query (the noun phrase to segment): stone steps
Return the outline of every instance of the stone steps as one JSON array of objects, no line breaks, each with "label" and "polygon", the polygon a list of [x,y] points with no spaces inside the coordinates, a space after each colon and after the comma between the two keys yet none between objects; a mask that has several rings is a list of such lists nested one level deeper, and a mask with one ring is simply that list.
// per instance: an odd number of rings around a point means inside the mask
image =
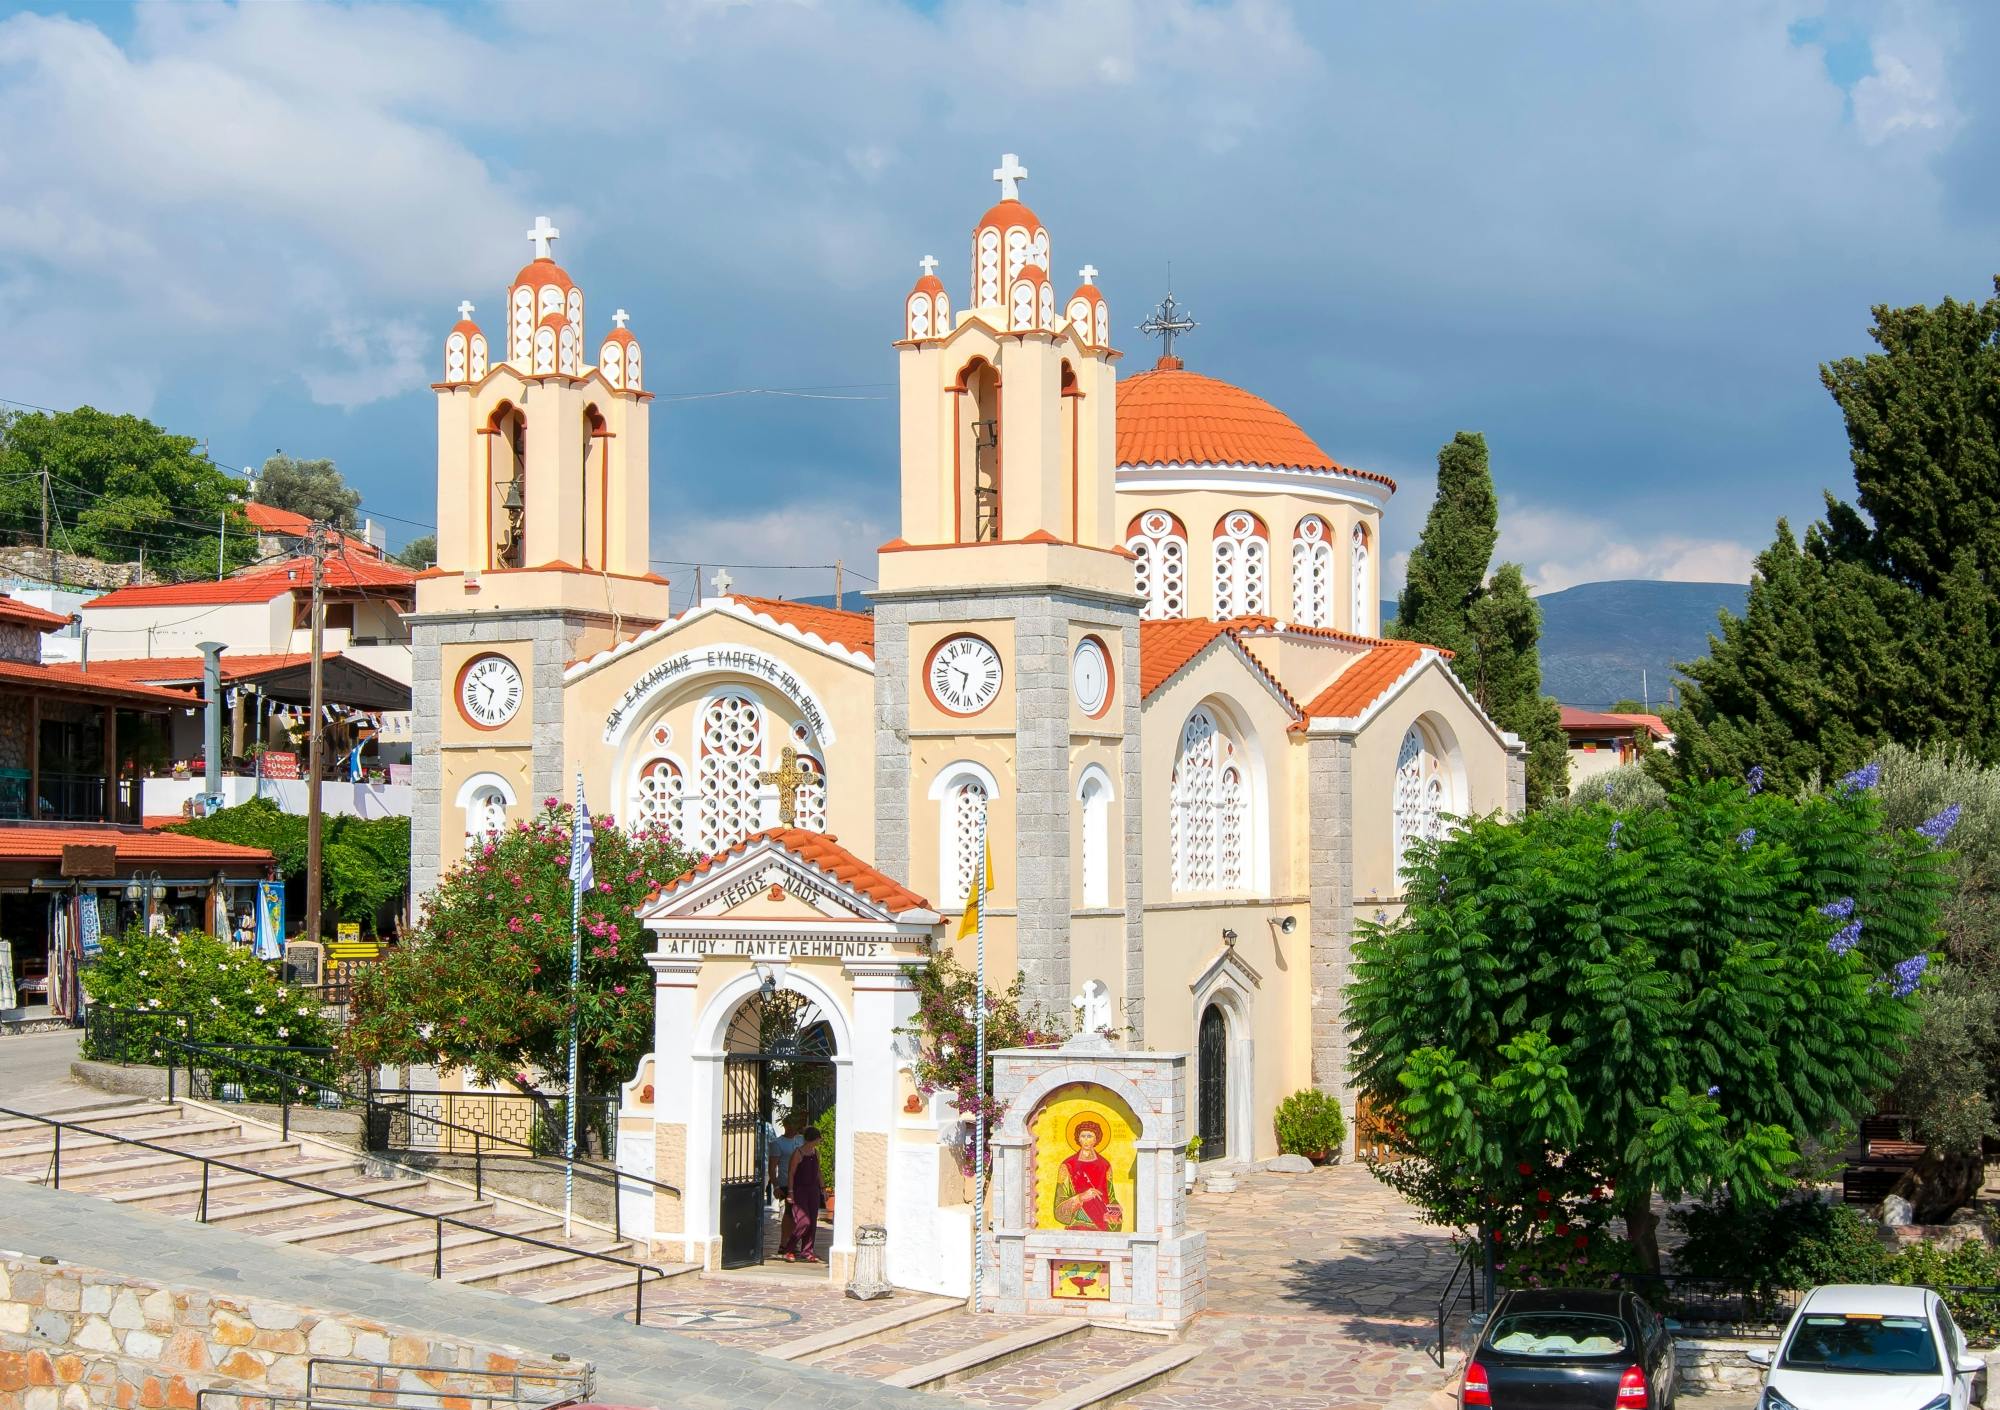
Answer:
[{"label": "stone steps", "polygon": [[[142,1153],[130,1156],[72,1160],[66,1144],[61,1175],[63,1186],[75,1188],[83,1181],[99,1180],[107,1176],[125,1176],[136,1172],[186,1166],[190,1156],[179,1153]],[[284,1142],[273,1139],[251,1139],[193,1146],[188,1148],[210,1158],[240,1163],[247,1157],[290,1148]],[[0,1172],[14,1175],[16,1156],[0,1157]],[[44,1152],[32,1158],[42,1170],[47,1168],[49,1153]],[[99,1150],[132,1149],[128,1147],[105,1146]]]},{"label": "stone steps", "polygon": [[[601,1274],[570,1280],[551,1287],[513,1290],[513,1295],[548,1305],[558,1305],[594,1300],[608,1311],[612,1308],[611,1294],[618,1294],[623,1299],[629,1299],[633,1293],[634,1275],[628,1270],[607,1270]],[[702,1270],[696,1263],[664,1264],[662,1277],[648,1277],[646,1284],[649,1298],[654,1289],[665,1283],[699,1277]],[[629,1309],[624,1315],[629,1318]]]}]

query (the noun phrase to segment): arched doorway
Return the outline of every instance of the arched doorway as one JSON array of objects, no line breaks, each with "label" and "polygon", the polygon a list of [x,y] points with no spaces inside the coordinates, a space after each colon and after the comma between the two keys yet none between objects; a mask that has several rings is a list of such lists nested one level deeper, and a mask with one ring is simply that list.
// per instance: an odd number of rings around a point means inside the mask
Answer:
[{"label": "arched doorway", "polygon": [[[836,1091],[834,1027],[809,996],[768,985],[742,1002],[731,1017],[725,1037],[724,1084],[719,1151],[721,1265],[726,1268],[760,1264],[779,1241],[771,1198],[770,1147],[789,1116],[797,1115],[803,1124],[815,1124],[833,1108]],[[828,1142],[822,1160],[830,1163],[832,1145]]]},{"label": "arched doorway", "polygon": [[1205,1008],[1199,1021],[1197,1053],[1197,1134],[1201,1142],[1201,1158],[1207,1161],[1228,1157],[1228,1022],[1219,1004],[1211,1003]]}]

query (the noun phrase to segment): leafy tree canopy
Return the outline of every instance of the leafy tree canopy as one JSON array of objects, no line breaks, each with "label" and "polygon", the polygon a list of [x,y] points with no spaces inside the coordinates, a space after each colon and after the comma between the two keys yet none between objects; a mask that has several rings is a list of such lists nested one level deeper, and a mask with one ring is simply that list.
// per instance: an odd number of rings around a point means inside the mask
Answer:
[{"label": "leafy tree canopy", "polygon": [[141,417],[103,413],[87,406],[66,412],[0,412],[0,536],[12,542],[39,542],[43,508],[43,473],[48,472],[50,543],[59,549],[110,562],[146,561],[149,573],[168,578],[197,578],[216,574],[218,546],[226,569],[240,568],[255,557],[255,534],[240,512],[241,486],[199,453],[195,439],[171,434]]},{"label": "leafy tree canopy", "polygon": [[1800,801],[1726,782],[1687,786],[1656,808],[1622,811],[1601,803],[1468,823],[1450,838],[1415,849],[1405,914],[1364,926],[1349,996],[1358,1075],[1367,1092],[1396,1105],[1409,1158],[1383,1172],[1439,1221],[1525,1244],[1609,1201],[1619,1205],[1643,1263],[1658,1267],[1651,1198],[1726,1189],[1743,1201],[1768,1201],[1784,1190],[1799,1144],[1853,1124],[1895,1077],[1898,1051],[1918,1020],[1914,996],[1937,938],[1937,910],[1949,883],[1940,854],[1926,836],[1886,827],[1866,774]]},{"label": "leafy tree canopy", "polygon": [[[406,817],[367,819],[344,815],[326,815],[322,822],[322,924],[353,920],[372,932],[406,891],[410,860],[410,820]],[[264,848],[272,852],[296,914],[302,914],[307,882],[307,818],[282,811],[273,801],[260,798],[176,825],[169,829],[212,840]]]},{"label": "leafy tree canopy", "polygon": [[255,497],[258,502],[333,524],[342,530],[354,530],[362,493],[349,487],[332,459],[301,459],[279,453],[269,456],[257,474]]},{"label": "leafy tree canopy", "polygon": [[393,556],[393,560],[403,566],[419,572],[430,567],[436,561],[437,543],[436,534],[426,534],[413,539]]},{"label": "leafy tree canopy", "polygon": [[571,884],[568,873],[573,808],[551,798],[532,819],[520,821],[451,870],[423,902],[423,919],[402,944],[360,975],[354,989],[344,1051],[363,1063],[429,1063],[537,1092],[540,1074],[566,1075],[568,1032],[573,1011],[580,1013],[581,1082],[587,1092],[606,1092],[628,1079],[653,1040],[649,933],[637,917],[644,902],[688,867],[688,857],[662,830],[624,830],[608,815],[595,820],[595,888],[585,894],[580,918],[583,952],[577,1009],[571,999]]}]

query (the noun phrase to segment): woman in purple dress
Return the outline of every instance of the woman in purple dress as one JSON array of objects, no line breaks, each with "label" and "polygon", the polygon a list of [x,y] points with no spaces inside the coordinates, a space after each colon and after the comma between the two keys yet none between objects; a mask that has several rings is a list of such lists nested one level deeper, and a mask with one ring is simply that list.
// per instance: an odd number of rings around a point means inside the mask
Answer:
[{"label": "woman in purple dress", "polygon": [[816,1253],[816,1236],[818,1219],[825,1202],[820,1166],[820,1134],[815,1127],[807,1127],[802,1134],[803,1144],[791,1156],[789,1171],[791,1251],[784,1254],[786,1262],[820,1263]]}]

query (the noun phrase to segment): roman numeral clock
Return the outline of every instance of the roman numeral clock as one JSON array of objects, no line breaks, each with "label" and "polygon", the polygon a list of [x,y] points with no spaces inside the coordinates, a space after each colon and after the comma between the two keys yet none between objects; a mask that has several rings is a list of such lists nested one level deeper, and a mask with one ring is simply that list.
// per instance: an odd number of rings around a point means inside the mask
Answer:
[{"label": "roman numeral clock", "polygon": [[518,711],[523,697],[523,682],[520,668],[510,657],[497,654],[485,654],[471,658],[460,672],[457,693],[459,708],[468,722],[481,729],[497,729],[509,722]]},{"label": "roman numeral clock", "polygon": [[970,716],[985,710],[998,695],[1004,677],[1000,654],[988,641],[974,634],[960,634],[946,638],[934,648],[926,665],[925,678],[930,693],[940,708],[955,715]]}]

